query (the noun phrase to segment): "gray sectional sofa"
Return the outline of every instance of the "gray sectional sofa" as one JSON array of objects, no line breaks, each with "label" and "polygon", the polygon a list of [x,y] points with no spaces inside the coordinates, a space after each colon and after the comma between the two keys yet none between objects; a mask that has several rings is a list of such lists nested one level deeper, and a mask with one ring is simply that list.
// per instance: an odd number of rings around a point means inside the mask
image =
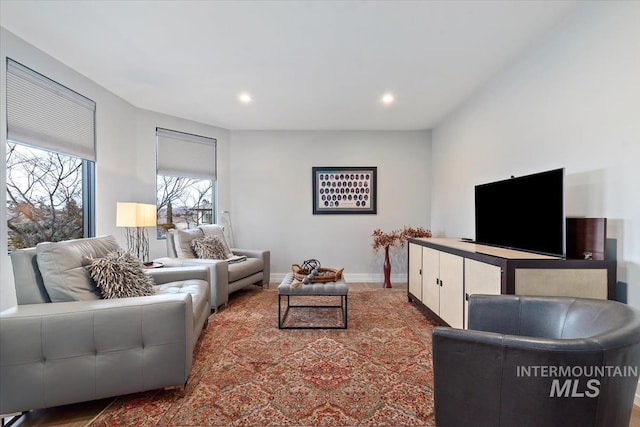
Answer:
[{"label": "gray sectional sofa", "polygon": [[[168,268],[149,270],[155,281],[155,295],[105,300],[86,286],[91,282],[85,267],[87,256],[100,257],[119,248],[114,236],[101,237],[42,244],[37,247],[15,251],[11,254],[18,305],[0,313],[0,415],[109,397],[153,389],[185,385],[191,369],[194,347],[210,313],[210,270],[204,267]],[[61,293],[70,292],[76,300],[62,301]]]},{"label": "gray sectional sofa", "polygon": [[247,257],[245,261],[234,263],[221,259],[205,259],[197,258],[190,245],[194,239],[202,238],[211,233],[219,234],[222,238],[223,226],[213,225],[202,225],[198,227],[185,230],[168,230],[166,239],[167,249],[167,257],[155,260],[169,266],[181,266],[204,265],[210,268],[211,284],[211,306],[216,312],[219,307],[227,304],[230,294],[249,285],[268,286],[270,275],[270,250],[257,250],[230,248],[235,256]]}]

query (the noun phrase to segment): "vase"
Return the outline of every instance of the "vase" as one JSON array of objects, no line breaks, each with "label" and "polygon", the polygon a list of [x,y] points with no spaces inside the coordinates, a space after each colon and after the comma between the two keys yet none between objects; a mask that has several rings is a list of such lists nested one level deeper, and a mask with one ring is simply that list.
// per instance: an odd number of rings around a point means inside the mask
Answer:
[{"label": "vase", "polygon": [[392,288],[390,277],[391,271],[391,266],[389,254],[389,246],[385,246],[385,257],[383,266],[384,276],[384,283],[383,287],[386,288]]}]

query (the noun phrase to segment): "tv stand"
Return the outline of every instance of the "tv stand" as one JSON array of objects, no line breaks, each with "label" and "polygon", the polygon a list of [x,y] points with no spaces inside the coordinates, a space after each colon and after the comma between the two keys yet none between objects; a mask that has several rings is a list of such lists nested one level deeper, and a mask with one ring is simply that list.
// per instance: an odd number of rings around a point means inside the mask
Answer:
[{"label": "tv stand", "polygon": [[408,300],[417,304],[429,315],[440,323],[459,328],[466,327],[467,303],[468,296],[472,294],[507,294],[549,296],[569,296],[602,299],[616,299],[616,261],[567,259],[522,251],[477,244],[456,239],[432,238],[410,238],[408,246]]}]

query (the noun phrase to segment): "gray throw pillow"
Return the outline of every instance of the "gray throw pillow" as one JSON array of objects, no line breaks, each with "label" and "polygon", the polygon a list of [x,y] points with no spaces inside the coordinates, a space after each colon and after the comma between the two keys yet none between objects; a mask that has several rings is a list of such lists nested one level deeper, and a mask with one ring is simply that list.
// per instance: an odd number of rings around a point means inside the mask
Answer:
[{"label": "gray throw pillow", "polygon": [[200,228],[193,228],[195,229],[180,230],[176,229],[173,233],[174,239],[174,244],[176,252],[178,258],[197,258],[191,248],[191,243],[194,239],[206,237],[204,233]]},{"label": "gray throw pillow", "polygon": [[36,248],[36,256],[38,267],[42,276],[44,286],[52,302],[59,302],[83,300],[96,300],[102,298],[100,293],[85,267],[87,263],[87,257],[100,258],[113,251],[120,249],[114,236],[103,236],[101,237],[87,238],[57,242],[47,242],[39,243]]},{"label": "gray throw pillow", "polygon": [[86,265],[92,278],[95,282],[103,297],[107,299],[143,296],[153,295],[155,292],[153,288],[154,282],[153,277],[145,273],[141,261],[127,250],[118,250],[107,254],[106,256],[99,258],[90,258],[90,264]]},{"label": "gray throw pillow", "polygon": [[200,239],[194,239],[191,243],[191,247],[198,258],[207,259],[226,259],[225,247],[226,245],[224,241],[218,236],[208,236]]}]

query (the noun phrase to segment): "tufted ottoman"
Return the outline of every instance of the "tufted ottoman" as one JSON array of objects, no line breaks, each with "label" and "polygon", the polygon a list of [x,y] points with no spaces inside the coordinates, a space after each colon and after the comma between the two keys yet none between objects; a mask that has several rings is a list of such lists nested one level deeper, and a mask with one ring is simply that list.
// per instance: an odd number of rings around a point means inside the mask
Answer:
[{"label": "tufted ottoman", "polygon": [[[347,329],[348,311],[347,304],[348,288],[343,278],[335,282],[307,284],[303,284],[297,287],[291,287],[294,278],[292,273],[288,273],[278,287],[278,325],[279,329]],[[284,322],[286,318],[290,308],[328,308],[326,307],[341,308],[343,321],[342,326],[284,326]],[[290,305],[290,298],[293,296],[299,297],[310,296],[333,296],[331,297],[339,296],[341,301],[340,305]],[[286,296],[286,309],[282,314],[282,298]]]}]

